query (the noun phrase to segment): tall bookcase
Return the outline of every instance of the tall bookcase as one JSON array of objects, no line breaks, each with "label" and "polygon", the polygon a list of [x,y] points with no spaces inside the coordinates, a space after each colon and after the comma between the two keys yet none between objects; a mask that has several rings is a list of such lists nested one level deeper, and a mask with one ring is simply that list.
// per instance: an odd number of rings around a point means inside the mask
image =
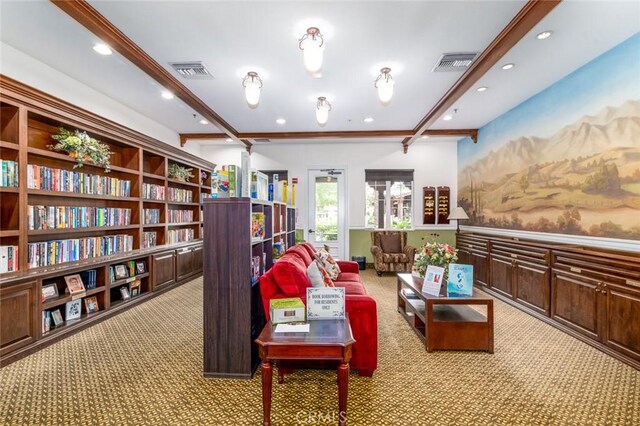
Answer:
[{"label": "tall bookcase", "polygon": [[[288,212],[292,211],[295,218],[295,209],[284,204],[260,201],[247,198],[210,199],[204,202],[204,364],[204,376],[212,377],[250,378],[259,363],[257,346],[254,342],[266,323],[258,281],[252,283],[252,257],[261,259],[260,271],[268,271],[273,266],[273,241],[285,241],[293,230],[289,230]],[[263,239],[252,239],[251,226],[251,213],[263,213],[265,220],[265,234]]]},{"label": "tall bookcase", "polygon": [[[202,272],[202,234],[201,197],[211,194],[211,173],[215,165],[171,146],[155,140],[0,75],[0,160],[16,162],[18,172],[18,187],[0,187],[0,246],[17,246],[17,271],[0,274],[0,363],[4,365],[63,337],[196,276]],[[110,173],[87,162],[83,168],[74,168],[75,160],[65,153],[54,152],[47,147],[55,142],[51,136],[58,133],[60,126],[72,131],[79,129],[107,144],[112,152]],[[89,270],[95,271],[96,285],[83,296],[97,298],[99,311],[87,313],[83,300],[82,317],[47,330],[42,315],[60,309],[64,318],[65,304],[71,301],[71,296],[65,293],[65,276],[82,273]],[[131,261],[145,264],[144,272],[132,273],[130,277],[116,279],[110,276],[110,268]],[[194,177],[184,182],[168,178],[168,167],[172,162],[192,168]],[[105,190],[104,180],[89,189],[87,174],[96,181],[105,177],[129,183],[129,192]],[[107,226],[100,222],[82,222],[88,215],[106,209],[120,214],[119,220]],[[80,254],[80,239],[103,244],[103,250],[93,252],[91,257]],[[123,300],[119,289],[124,286],[130,287],[132,282],[139,283],[139,296]],[[166,195],[153,200],[144,192],[147,184],[155,185]],[[55,284],[59,295],[43,300],[42,288]],[[175,189],[189,191],[191,199],[168,197]],[[145,237],[154,234],[154,245],[144,245]],[[148,219],[148,210],[153,210],[153,220]],[[52,217],[63,224],[51,223]]]}]

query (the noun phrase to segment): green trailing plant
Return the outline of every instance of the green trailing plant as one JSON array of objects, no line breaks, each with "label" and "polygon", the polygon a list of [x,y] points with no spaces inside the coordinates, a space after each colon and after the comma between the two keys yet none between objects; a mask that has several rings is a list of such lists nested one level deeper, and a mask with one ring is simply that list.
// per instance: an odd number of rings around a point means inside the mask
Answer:
[{"label": "green trailing plant", "polygon": [[187,181],[195,176],[191,173],[193,169],[181,166],[175,163],[171,163],[168,169],[168,173],[170,178],[183,181]]},{"label": "green trailing plant", "polygon": [[107,144],[103,143],[96,139],[91,137],[85,131],[75,130],[73,133],[66,129],[61,127],[58,135],[52,135],[52,138],[58,143],[47,146],[52,150],[58,152],[65,152],[76,161],[74,168],[83,167],[86,161],[98,166],[104,167],[106,173],[110,173],[110,158],[112,154]]}]

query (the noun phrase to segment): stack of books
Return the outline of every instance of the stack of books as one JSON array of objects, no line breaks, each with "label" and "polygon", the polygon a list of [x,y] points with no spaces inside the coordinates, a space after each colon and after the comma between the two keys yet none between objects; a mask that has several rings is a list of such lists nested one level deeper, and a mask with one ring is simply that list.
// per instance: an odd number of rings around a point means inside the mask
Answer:
[{"label": "stack of books", "polygon": [[126,197],[130,197],[131,182],[127,180],[123,180],[104,176],[87,174],[82,172],[64,170],[29,164],[27,167],[27,185],[29,189],[37,189],[61,192],[69,192],[94,195],[106,195]]},{"label": "stack of books", "polygon": [[161,201],[165,200],[165,188],[166,187],[154,184],[143,183],[142,197],[147,200],[157,200]]},{"label": "stack of books", "polygon": [[155,247],[157,239],[156,232],[143,232],[142,243],[142,248],[146,248]]},{"label": "stack of books", "polygon": [[143,223],[146,224],[156,224],[160,223],[160,210],[158,209],[144,209],[143,212]]},{"label": "stack of books", "polygon": [[0,246],[0,273],[14,272],[18,270],[18,264],[19,266],[18,257],[18,246],[10,245],[6,245],[4,246]]},{"label": "stack of books", "polygon": [[193,210],[169,210],[169,223],[193,222],[194,218]]},{"label": "stack of books", "polygon": [[131,251],[133,248],[133,236],[122,234],[124,235],[117,235],[97,237],[91,237],[31,243],[28,244],[28,267],[32,268],[46,266],[50,266],[62,263],[103,256],[123,252]]},{"label": "stack of books", "polygon": [[81,272],[80,271],[80,275],[84,284],[86,289],[92,289],[96,288],[96,277],[97,273],[96,270],[89,270]]},{"label": "stack of books", "polygon": [[192,191],[178,188],[172,188],[168,188],[169,201],[176,202],[184,202],[189,203],[193,202],[193,195]]},{"label": "stack of books", "polygon": [[168,244],[172,244],[182,242],[190,241],[194,239],[195,234],[193,229],[173,229],[168,231]]},{"label": "stack of books", "polygon": [[4,160],[0,160],[0,168],[1,172],[0,187],[19,187],[19,174],[18,163],[12,161]]},{"label": "stack of books", "polygon": [[131,219],[131,209],[98,207],[44,206],[28,206],[27,212],[29,229],[34,230],[107,226],[129,226]]}]

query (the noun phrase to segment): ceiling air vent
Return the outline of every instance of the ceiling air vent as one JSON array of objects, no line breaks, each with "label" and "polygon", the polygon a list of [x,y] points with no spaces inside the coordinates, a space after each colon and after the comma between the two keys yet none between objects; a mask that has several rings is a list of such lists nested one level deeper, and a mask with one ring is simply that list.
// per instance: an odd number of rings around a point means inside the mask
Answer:
[{"label": "ceiling air vent", "polygon": [[214,77],[202,62],[197,61],[193,62],[180,62],[170,63],[176,72],[186,79],[213,79]]},{"label": "ceiling air vent", "polygon": [[446,53],[442,55],[435,66],[432,71],[435,72],[441,72],[464,71],[470,66],[479,53],[476,52],[474,53]]}]

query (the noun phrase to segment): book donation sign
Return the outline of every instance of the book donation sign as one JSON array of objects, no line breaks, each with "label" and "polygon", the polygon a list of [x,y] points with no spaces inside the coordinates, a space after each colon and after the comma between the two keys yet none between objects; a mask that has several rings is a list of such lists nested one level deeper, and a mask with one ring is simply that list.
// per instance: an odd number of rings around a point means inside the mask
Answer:
[{"label": "book donation sign", "polygon": [[326,319],[345,319],[345,288],[330,288],[332,287],[316,288],[311,287],[307,289],[307,320]]}]

